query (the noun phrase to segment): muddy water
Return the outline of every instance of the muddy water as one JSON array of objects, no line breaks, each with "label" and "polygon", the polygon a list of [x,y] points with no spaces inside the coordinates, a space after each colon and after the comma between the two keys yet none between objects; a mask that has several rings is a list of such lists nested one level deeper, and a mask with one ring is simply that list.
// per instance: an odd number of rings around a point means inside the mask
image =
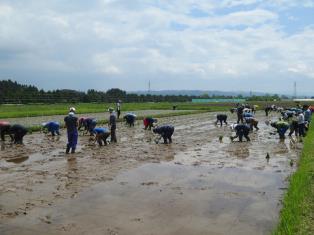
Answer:
[{"label": "muddy water", "polygon": [[[176,127],[173,145],[155,145],[153,133],[143,130],[139,124],[131,129],[119,123],[118,130],[119,143],[101,147],[88,145],[88,136],[81,136],[78,153],[68,156],[64,155],[65,135],[54,139],[38,134],[27,136],[23,147],[11,146],[6,142],[2,147],[0,153],[0,234],[268,234],[276,223],[282,195],[287,186],[287,177],[295,170],[296,164],[290,166],[290,160],[297,161],[302,145],[289,139],[279,142],[278,136],[269,134],[274,130],[264,124],[265,119],[259,113],[260,131],[250,134],[252,141],[248,143],[230,142],[230,130],[226,127],[217,127],[213,125],[214,113],[208,113],[160,119],[159,123],[172,123]],[[265,158],[267,151],[270,155],[269,163]],[[223,141],[218,140],[223,134]]]}]

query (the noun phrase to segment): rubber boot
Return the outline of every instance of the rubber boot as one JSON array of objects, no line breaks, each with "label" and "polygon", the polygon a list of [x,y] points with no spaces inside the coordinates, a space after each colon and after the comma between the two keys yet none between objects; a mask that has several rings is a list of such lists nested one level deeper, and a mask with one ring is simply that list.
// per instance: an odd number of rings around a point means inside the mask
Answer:
[{"label": "rubber boot", "polygon": [[72,148],[71,153],[75,153],[75,148]]},{"label": "rubber boot", "polygon": [[69,154],[70,148],[69,144],[68,146],[67,144],[66,150],[66,154]]}]

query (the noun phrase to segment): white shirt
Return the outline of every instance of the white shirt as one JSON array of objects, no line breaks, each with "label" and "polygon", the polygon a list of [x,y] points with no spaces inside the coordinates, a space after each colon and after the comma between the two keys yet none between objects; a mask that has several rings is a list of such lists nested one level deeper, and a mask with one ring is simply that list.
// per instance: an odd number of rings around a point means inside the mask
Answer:
[{"label": "white shirt", "polygon": [[298,124],[304,124],[305,120],[304,121],[304,116],[301,112],[298,116]]}]

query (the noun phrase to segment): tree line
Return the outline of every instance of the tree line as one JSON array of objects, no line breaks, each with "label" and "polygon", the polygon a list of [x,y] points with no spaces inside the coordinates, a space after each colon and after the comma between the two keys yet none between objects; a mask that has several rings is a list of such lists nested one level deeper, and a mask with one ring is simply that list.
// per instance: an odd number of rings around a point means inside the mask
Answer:
[{"label": "tree line", "polygon": [[93,89],[90,89],[86,92],[67,89],[60,89],[49,91],[45,91],[34,86],[30,85],[26,85],[20,84],[15,81],[9,80],[0,80],[0,104],[9,103],[19,103],[23,104],[30,103],[77,103],[81,102],[85,103],[96,102],[101,102],[108,103],[117,102],[117,100],[121,100],[124,102],[184,102],[191,101],[192,98],[198,98],[198,96],[176,95],[168,95],[164,96],[160,95],[152,95],[148,94],[144,95],[132,94],[117,88],[110,89],[106,91],[97,91]]},{"label": "tree line", "polygon": [[157,95],[128,93],[117,88],[113,88],[106,91],[99,91],[92,89],[90,89],[86,92],[67,89],[60,89],[49,91],[45,91],[42,89],[38,89],[37,86],[20,84],[15,81],[9,80],[0,80],[0,104],[11,103],[18,103],[22,104],[33,103],[80,103],[101,102],[108,103],[117,102],[117,100],[121,100],[124,102],[188,102],[193,99],[204,98],[246,98],[247,101],[262,101],[281,100],[278,95],[255,96],[247,97],[243,97],[242,95],[234,96],[230,96],[216,95],[210,96],[204,94],[200,96],[182,95]]}]

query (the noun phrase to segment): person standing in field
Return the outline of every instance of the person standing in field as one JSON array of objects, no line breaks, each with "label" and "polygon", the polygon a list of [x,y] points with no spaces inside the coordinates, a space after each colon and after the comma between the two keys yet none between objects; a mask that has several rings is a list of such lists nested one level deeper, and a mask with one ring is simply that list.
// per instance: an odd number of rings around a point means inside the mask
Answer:
[{"label": "person standing in field", "polygon": [[75,111],[76,111],[74,107],[73,107],[68,111],[70,111],[68,115],[64,118],[66,129],[67,127],[67,134],[68,142],[66,148],[66,154],[70,154],[69,153],[71,149],[71,153],[75,153],[76,148],[78,139],[78,119],[75,115]]},{"label": "person standing in field", "polygon": [[302,137],[302,136],[305,137],[305,120],[304,115],[303,113],[299,113],[298,116],[298,122],[299,136]]},{"label": "person standing in field", "polygon": [[116,133],[116,115],[114,114],[114,110],[113,108],[109,108],[108,110],[110,114],[109,118],[109,122],[108,124],[110,129],[111,137],[111,142],[117,143],[115,142],[117,142]]},{"label": "person standing in field", "polygon": [[116,104],[116,106],[117,118],[119,119],[121,112],[121,102],[119,99]]},{"label": "person standing in field", "polygon": [[244,122],[243,118],[243,114],[244,106],[243,105],[239,105],[237,108],[237,124],[241,123],[239,122],[243,123]]}]

